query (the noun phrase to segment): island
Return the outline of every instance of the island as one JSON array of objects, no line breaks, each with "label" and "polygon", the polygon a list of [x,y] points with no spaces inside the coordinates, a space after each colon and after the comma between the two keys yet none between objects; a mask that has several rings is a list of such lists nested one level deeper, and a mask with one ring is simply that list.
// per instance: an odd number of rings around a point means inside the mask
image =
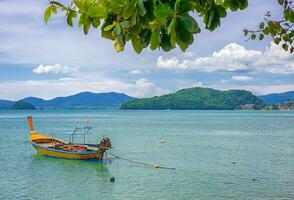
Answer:
[{"label": "island", "polygon": [[135,99],[122,103],[119,109],[127,110],[125,109],[142,110],[203,110],[234,110],[238,109],[243,110],[252,109],[259,110],[265,108],[266,104],[260,99],[254,95],[250,92],[245,90],[232,90],[222,91],[209,88],[195,87],[193,88],[183,89],[176,92],[161,96],[157,96],[149,98]]},{"label": "island", "polygon": [[12,105],[12,109],[15,110],[36,110],[35,106],[34,106],[31,104],[27,102],[22,101],[18,101],[16,102]]}]

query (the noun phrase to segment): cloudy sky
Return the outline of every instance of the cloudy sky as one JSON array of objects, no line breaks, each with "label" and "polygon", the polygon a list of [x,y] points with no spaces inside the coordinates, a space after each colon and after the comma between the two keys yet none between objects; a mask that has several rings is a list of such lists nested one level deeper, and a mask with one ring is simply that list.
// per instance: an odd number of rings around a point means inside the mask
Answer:
[{"label": "cloudy sky", "polygon": [[[263,18],[263,14],[270,9],[274,16],[279,16],[280,10],[276,0],[249,0],[249,7],[244,11],[229,13],[227,18],[223,19],[221,27],[213,32],[203,30],[195,39],[194,44],[184,53],[177,49],[167,53],[159,50],[153,51],[146,49],[139,55],[135,53],[129,44],[124,52],[116,53],[113,48],[112,42],[101,38],[99,29],[92,30],[86,37],[78,27],[71,28],[67,26],[65,20],[62,16],[55,16],[46,26],[43,20],[43,11],[47,4],[48,0],[0,0],[0,98],[16,100],[28,96],[37,96],[47,99],[59,96],[64,96],[83,91],[102,92],[123,92],[132,96],[143,97],[164,94],[183,88],[199,86],[221,89],[246,89],[251,91],[255,94],[264,94],[294,90],[294,56],[282,51],[280,47],[273,45],[268,38],[261,42],[248,41],[244,38],[242,30],[246,28],[255,28]],[[203,23],[198,19],[199,24]]]}]

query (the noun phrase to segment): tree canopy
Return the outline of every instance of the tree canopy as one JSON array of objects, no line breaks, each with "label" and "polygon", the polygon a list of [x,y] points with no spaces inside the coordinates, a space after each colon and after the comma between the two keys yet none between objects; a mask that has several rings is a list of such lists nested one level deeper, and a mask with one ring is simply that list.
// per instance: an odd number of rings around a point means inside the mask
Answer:
[{"label": "tree canopy", "polygon": [[[88,34],[90,28],[101,28],[102,37],[114,41],[114,47],[117,52],[123,51],[127,42],[131,42],[135,51],[139,53],[145,48],[149,47],[153,50],[158,49],[169,51],[177,47],[184,51],[193,43],[195,35],[199,34],[201,30],[195,18],[198,15],[205,25],[205,29],[212,31],[221,25],[221,19],[227,16],[227,10],[236,11],[245,9],[248,5],[248,0],[69,0],[69,5],[64,5],[57,1],[49,1],[50,4],[45,11],[44,18],[46,24],[51,16],[59,11],[64,12],[66,17],[67,23],[70,27],[74,25],[73,20],[77,18],[79,27],[83,28],[84,34]],[[288,46],[285,50],[292,50],[293,33],[292,26],[294,17],[292,3],[285,0],[278,0],[285,10],[284,18],[282,22],[269,21],[260,26],[260,30],[254,31],[244,30],[245,35],[251,34],[251,39],[255,39],[258,32],[259,34],[259,39],[263,39],[264,35],[268,35],[274,38],[276,43],[276,36],[278,33],[280,39],[284,41],[284,35]],[[285,23],[290,23],[290,27]],[[277,24],[280,24],[279,28]]]},{"label": "tree canopy", "polygon": [[279,5],[282,6],[283,11],[281,19],[271,19],[271,13],[269,10],[265,15],[264,21],[260,23],[259,28],[256,30],[249,30],[245,29],[244,31],[244,35],[250,37],[247,39],[255,40],[258,38],[259,40],[263,40],[264,36],[268,36],[272,38],[275,44],[279,45],[280,44],[281,44],[284,50],[289,52],[292,53],[294,52],[294,42],[293,44],[294,36],[294,6],[293,1],[283,0],[278,0]]}]

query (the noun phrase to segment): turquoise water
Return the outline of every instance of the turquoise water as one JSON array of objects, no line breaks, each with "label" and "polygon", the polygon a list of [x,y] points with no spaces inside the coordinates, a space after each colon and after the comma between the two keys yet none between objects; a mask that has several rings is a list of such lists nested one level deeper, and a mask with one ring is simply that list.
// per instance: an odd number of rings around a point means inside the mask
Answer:
[{"label": "turquoise water", "polygon": [[[294,195],[294,112],[236,111],[29,111],[0,111],[0,199],[149,199],[293,199]],[[106,164],[51,158],[37,155],[32,147],[28,144],[21,144],[28,139],[28,129],[25,116],[30,113],[34,118],[36,130],[43,133],[68,133],[73,129],[76,119],[80,119],[81,123],[89,119],[93,128],[92,133],[87,138],[88,142],[96,142],[104,135],[110,137],[114,147],[111,152],[126,158],[148,163],[158,163],[162,166],[175,167],[177,170],[169,170],[157,169],[133,164],[112,158]],[[114,184],[109,181],[111,176],[115,177]],[[165,139],[165,144],[160,144],[161,139]],[[82,137],[75,140],[82,141]]]}]

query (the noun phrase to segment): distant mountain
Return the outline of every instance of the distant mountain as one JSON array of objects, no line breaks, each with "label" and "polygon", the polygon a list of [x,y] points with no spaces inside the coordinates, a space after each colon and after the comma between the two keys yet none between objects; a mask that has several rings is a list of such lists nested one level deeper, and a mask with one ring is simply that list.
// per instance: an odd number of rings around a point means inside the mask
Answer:
[{"label": "distant mountain", "polygon": [[37,109],[31,104],[26,102],[20,101],[18,101],[14,103],[12,107],[13,110],[33,110]]},{"label": "distant mountain", "polygon": [[53,99],[49,100],[45,100],[40,98],[32,97],[28,97],[21,100],[21,101],[29,103],[33,105],[38,109],[114,109],[119,107],[123,102],[134,99],[134,98],[122,93],[108,92],[110,93],[99,93],[83,92],[77,94],[65,97],[57,97]]},{"label": "distant mountain", "polygon": [[27,97],[23,99],[21,99],[21,101],[29,103],[33,105],[37,108],[44,107],[46,104],[46,100],[40,98],[34,97]]},{"label": "distant mountain", "polygon": [[14,103],[13,101],[5,100],[0,99],[0,110],[3,109],[10,109]]},{"label": "distant mountain", "polygon": [[280,104],[284,103],[288,101],[293,101],[294,99],[294,91],[290,91],[288,92],[280,93],[276,93],[265,95],[258,96],[258,98],[259,98],[265,102],[265,103],[270,104]]},{"label": "distant mountain", "polygon": [[265,105],[264,103],[250,92],[243,90],[233,90],[223,91],[207,88],[195,87],[197,88],[193,88],[183,89],[173,93],[157,97],[157,96],[150,98],[137,99],[126,102],[121,105],[120,109],[153,110],[163,110],[167,109],[176,110],[223,110],[246,109],[262,109]]}]

